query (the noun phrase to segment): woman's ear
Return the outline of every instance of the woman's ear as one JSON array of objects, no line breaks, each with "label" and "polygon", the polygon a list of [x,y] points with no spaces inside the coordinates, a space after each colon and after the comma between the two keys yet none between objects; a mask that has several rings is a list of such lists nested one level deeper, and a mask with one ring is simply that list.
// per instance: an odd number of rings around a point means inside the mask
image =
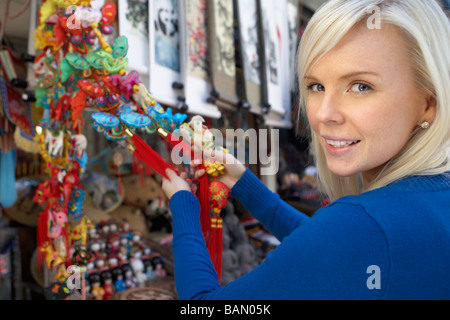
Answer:
[{"label": "woman's ear", "polygon": [[434,94],[433,94],[426,96],[426,103],[424,112],[421,121],[423,122],[425,121],[431,124],[434,120],[436,115],[437,107],[437,102],[436,98]]}]

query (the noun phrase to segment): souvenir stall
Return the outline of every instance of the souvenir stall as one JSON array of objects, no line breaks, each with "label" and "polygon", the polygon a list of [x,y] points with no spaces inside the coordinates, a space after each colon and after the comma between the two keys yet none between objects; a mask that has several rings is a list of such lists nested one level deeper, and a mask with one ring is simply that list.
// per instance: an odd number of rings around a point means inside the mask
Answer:
[{"label": "souvenir stall", "polygon": [[[194,150],[216,149],[231,153],[244,163],[271,188],[295,203],[306,201],[311,214],[321,204],[314,184],[315,168],[308,168],[307,146],[300,150],[292,147],[297,142],[293,136],[296,109],[295,56],[302,26],[303,0],[242,0],[237,1],[175,0],[134,1],[130,0],[30,0],[23,3],[23,12],[29,15],[28,43],[19,50],[3,40],[1,88],[0,133],[2,145],[0,197],[4,225],[20,226],[21,232],[2,236],[1,248],[4,265],[12,266],[15,261],[31,274],[31,279],[19,280],[25,288],[10,286],[8,299],[48,299],[95,300],[176,299],[171,251],[171,214],[160,184],[166,169],[188,173],[193,183],[193,190],[201,204],[201,225],[207,247],[221,283],[227,284],[255,268],[279,242],[245,211],[240,203],[229,198],[230,190],[214,178],[224,173],[220,163],[203,161],[199,168],[206,169],[208,175],[196,180],[189,161],[200,157]],[[13,267],[3,272],[11,284]],[[8,21],[8,8],[2,21]]]}]

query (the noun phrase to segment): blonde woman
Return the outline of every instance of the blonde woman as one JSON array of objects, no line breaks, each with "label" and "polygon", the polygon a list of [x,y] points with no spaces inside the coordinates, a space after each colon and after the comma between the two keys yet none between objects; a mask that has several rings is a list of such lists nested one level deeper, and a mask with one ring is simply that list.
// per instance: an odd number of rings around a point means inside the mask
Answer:
[{"label": "blonde woman", "polygon": [[[199,205],[185,180],[170,171],[168,180],[163,180],[163,188],[169,198],[173,219],[175,272],[178,294],[181,299],[450,299],[450,163],[447,148],[450,137],[450,22],[435,0],[330,0],[316,12],[304,33],[298,55],[298,71],[303,112],[307,115],[312,135],[312,143],[320,183],[332,202],[310,218],[295,210],[270,191],[249,171],[228,154],[224,159],[227,174],[221,179],[232,191],[232,197],[236,198],[282,242],[261,265],[246,275],[223,287],[219,284],[202,238],[198,220]],[[220,161],[223,154],[210,155]]]}]

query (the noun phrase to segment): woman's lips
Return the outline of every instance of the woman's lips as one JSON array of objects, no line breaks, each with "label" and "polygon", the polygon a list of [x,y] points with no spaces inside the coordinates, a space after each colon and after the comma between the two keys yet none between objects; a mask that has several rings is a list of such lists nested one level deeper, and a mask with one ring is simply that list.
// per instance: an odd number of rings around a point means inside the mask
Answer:
[{"label": "woman's lips", "polygon": [[337,148],[341,147],[345,147],[350,145],[355,144],[359,142],[359,140],[351,140],[353,141],[345,140],[335,140],[325,139],[325,142],[330,145]]},{"label": "woman's lips", "polygon": [[334,138],[324,138],[326,152],[333,156],[341,156],[346,154],[350,152],[354,149],[356,148],[360,141],[361,140],[353,140]]}]

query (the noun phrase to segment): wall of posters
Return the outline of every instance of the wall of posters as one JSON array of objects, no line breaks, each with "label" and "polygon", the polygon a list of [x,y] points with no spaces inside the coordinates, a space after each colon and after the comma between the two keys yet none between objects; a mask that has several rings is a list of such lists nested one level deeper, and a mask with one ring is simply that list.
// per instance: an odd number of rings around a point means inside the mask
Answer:
[{"label": "wall of posters", "polygon": [[[141,74],[148,74],[148,89],[163,106],[169,106],[183,112],[214,118],[221,118],[221,108],[228,107],[234,110],[246,102],[251,113],[263,116],[266,125],[285,128],[291,126],[292,95],[297,92],[295,74],[300,0],[154,0],[150,1],[134,0],[119,0],[120,32],[128,34],[130,46],[130,69],[135,69]],[[147,15],[143,14],[147,9]]]}]

